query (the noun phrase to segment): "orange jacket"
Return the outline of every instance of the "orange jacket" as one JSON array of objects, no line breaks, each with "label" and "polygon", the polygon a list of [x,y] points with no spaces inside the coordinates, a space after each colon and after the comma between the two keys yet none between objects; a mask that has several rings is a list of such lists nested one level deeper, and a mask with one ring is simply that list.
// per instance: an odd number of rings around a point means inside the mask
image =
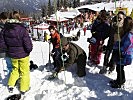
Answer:
[{"label": "orange jacket", "polygon": [[50,39],[53,45],[53,48],[59,48],[60,46],[60,36],[58,32],[57,31],[53,34],[50,34],[51,38],[52,39]]}]

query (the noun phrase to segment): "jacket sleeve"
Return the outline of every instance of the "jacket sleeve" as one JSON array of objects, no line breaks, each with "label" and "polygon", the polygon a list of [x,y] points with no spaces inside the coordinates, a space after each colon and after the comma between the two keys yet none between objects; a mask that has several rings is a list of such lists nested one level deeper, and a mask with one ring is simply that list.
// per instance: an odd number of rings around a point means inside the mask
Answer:
[{"label": "jacket sleeve", "polygon": [[92,24],[91,32],[94,32],[95,30],[95,28],[98,23],[97,24],[97,19],[95,20],[94,21]]},{"label": "jacket sleeve", "polygon": [[110,30],[109,37],[107,45],[107,50],[112,51],[114,43],[114,34],[115,32],[112,26],[110,26]]},{"label": "jacket sleeve", "polygon": [[23,44],[25,51],[25,52],[30,53],[31,52],[33,47],[32,42],[29,35],[27,30],[24,31],[23,40]]},{"label": "jacket sleeve", "polygon": [[5,42],[4,39],[2,31],[0,33],[0,51],[5,51],[7,47]]},{"label": "jacket sleeve", "polygon": [[56,40],[57,44],[60,43],[60,35],[58,33],[56,34],[57,42]]},{"label": "jacket sleeve", "polygon": [[73,64],[74,64],[76,58],[76,54],[75,54],[74,50],[71,50],[69,54],[69,58],[68,59],[65,63],[64,65],[66,68],[72,65]]}]

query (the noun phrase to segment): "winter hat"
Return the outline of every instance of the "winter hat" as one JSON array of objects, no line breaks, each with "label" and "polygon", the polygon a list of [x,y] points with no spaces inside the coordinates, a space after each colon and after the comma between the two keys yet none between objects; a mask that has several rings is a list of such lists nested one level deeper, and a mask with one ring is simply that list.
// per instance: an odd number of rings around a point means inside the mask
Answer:
[{"label": "winter hat", "polygon": [[65,46],[66,45],[69,43],[67,37],[63,37],[62,39],[61,37],[61,46]]}]

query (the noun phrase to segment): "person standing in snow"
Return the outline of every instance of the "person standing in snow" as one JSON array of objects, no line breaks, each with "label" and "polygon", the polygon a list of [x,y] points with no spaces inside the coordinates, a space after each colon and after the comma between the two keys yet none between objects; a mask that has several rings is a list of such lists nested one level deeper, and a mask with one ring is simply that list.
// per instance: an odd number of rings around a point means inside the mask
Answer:
[{"label": "person standing in snow", "polygon": [[[4,51],[0,50],[0,57],[4,58],[6,60],[7,68],[8,71],[6,72],[8,72],[7,75],[8,76],[9,76],[11,71],[12,71],[12,65],[10,57],[9,58],[6,52],[7,51]],[[4,26],[8,19],[8,13],[6,12],[2,12],[0,15],[0,32],[4,27]]]},{"label": "person standing in snow", "polygon": [[[118,41],[118,33],[120,34],[120,38],[122,38],[123,34],[123,28],[124,18],[126,17],[124,13],[121,11],[119,11],[117,15],[112,19],[110,30],[109,38],[107,46],[107,49],[105,53],[103,67],[100,71],[100,72],[98,73],[103,74],[107,72],[107,68],[109,67],[109,72],[112,72],[115,68],[116,64],[115,60],[116,58],[115,54],[116,56],[118,52],[117,53],[117,49],[113,48],[114,43]],[[112,53],[111,59],[109,61],[110,54]]]},{"label": "person standing in snow", "polygon": [[87,26],[85,25],[83,29],[84,33],[84,37],[86,34]]},{"label": "person standing in snow", "polygon": [[96,65],[100,64],[101,55],[102,51],[102,47],[104,43],[104,40],[108,37],[109,33],[110,26],[109,25],[107,21],[107,17],[106,10],[101,10],[98,16],[92,25],[91,31],[92,35],[92,38],[96,40],[95,43],[91,42],[90,41],[89,48],[89,53],[90,51],[89,55],[90,53],[88,60],[90,60],[90,65]]},{"label": "person standing in snow", "polygon": [[[86,75],[86,61],[87,57],[85,51],[80,47],[76,44],[71,42],[69,42],[67,37],[63,37],[62,39],[61,37],[61,41],[62,51],[63,53],[67,53],[68,57],[69,58],[65,60],[67,61],[64,61],[64,66],[63,67],[67,70],[68,69],[69,70],[70,66],[71,68],[74,63],[76,63],[77,64],[76,73],[79,77],[82,77]],[[64,60],[64,58],[62,59]]]},{"label": "person standing in snow", "polygon": [[51,39],[50,37],[49,42],[51,42],[53,46],[53,48],[51,54],[53,58],[54,63],[54,67],[56,71],[60,66],[61,68],[61,62],[62,64],[61,59],[61,55],[60,42],[60,35],[57,30],[56,30],[54,26],[49,26],[48,30],[49,28]]},{"label": "person standing in snow", "polygon": [[20,91],[23,95],[27,90],[28,92],[30,85],[30,78],[29,61],[29,55],[32,50],[32,43],[29,35],[27,29],[23,26],[25,25],[20,22],[20,15],[17,11],[13,11],[15,12],[11,13],[10,18],[5,25],[2,31],[1,31],[2,33],[1,40],[4,40],[3,44],[5,43],[6,48],[7,46],[7,53],[11,59],[12,64],[13,68],[8,81],[8,88],[9,92],[13,92],[13,89],[18,79],[20,79]]},{"label": "person standing in snow", "polygon": [[117,63],[116,69],[117,75],[117,79],[115,80],[110,81],[111,87],[114,88],[120,88],[122,87],[120,86],[124,84],[126,80],[125,77],[124,66],[131,65],[133,58],[133,21],[131,17],[126,17],[124,20],[123,28],[124,32],[123,37],[120,39],[122,40],[120,40],[115,43],[113,48],[117,48],[118,50],[117,55],[114,56],[117,58],[116,65]]}]

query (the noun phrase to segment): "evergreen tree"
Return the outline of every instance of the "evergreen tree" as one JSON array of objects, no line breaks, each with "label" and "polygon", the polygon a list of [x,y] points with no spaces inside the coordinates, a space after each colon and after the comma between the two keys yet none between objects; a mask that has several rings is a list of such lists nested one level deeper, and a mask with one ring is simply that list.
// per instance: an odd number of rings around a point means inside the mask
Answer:
[{"label": "evergreen tree", "polygon": [[56,12],[57,10],[57,4],[56,0],[54,0],[54,1],[51,8],[52,10],[52,14]]},{"label": "evergreen tree", "polygon": [[73,4],[71,3],[73,2],[69,2],[69,6],[67,7],[71,8]]},{"label": "evergreen tree", "polygon": [[76,0],[73,0],[73,8],[76,8]]},{"label": "evergreen tree", "polygon": [[77,0],[77,6],[75,7],[79,7],[80,5],[80,0]]},{"label": "evergreen tree", "polygon": [[67,6],[67,0],[64,0],[64,8],[67,8],[68,4]]},{"label": "evergreen tree", "polygon": [[61,0],[60,2],[61,8],[63,6],[64,8],[63,1],[64,0]]},{"label": "evergreen tree", "polygon": [[52,15],[51,14],[51,7],[52,9],[51,4],[51,0],[49,0],[48,3],[48,16]]},{"label": "evergreen tree", "polygon": [[46,4],[44,3],[41,7],[41,12],[42,10],[41,16],[43,17],[47,16],[48,11],[47,13],[47,11],[48,9]]},{"label": "evergreen tree", "polygon": [[33,16],[32,14],[34,20],[36,21],[36,16],[33,12]]},{"label": "evergreen tree", "polygon": [[60,0],[57,0],[57,10],[59,10],[61,6],[60,5]]}]

